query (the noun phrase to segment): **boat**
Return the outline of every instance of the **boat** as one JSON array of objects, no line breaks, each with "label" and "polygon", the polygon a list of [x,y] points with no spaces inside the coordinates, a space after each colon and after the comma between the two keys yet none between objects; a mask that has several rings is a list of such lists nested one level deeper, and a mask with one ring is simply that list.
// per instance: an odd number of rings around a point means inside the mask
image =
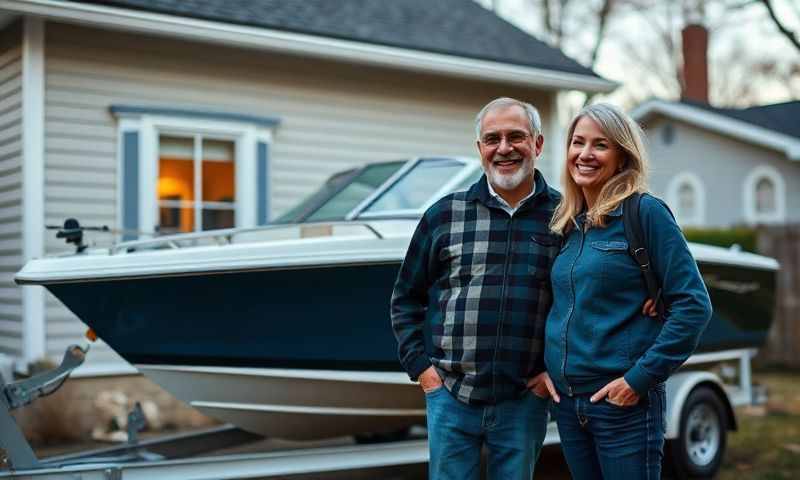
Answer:
[{"label": "boat", "polygon": [[[396,432],[424,422],[424,396],[400,368],[389,320],[389,304],[392,288],[412,233],[422,213],[446,193],[467,188],[483,174],[478,160],[456,157],[421,157],[371,164],[334,175],[313,195],[267,226],[170,235],[118,243],[108,248],[88,248],[82,241],[83,228],[74,220],[58,233],[76,246],[76,251],[29,261],[14,279],[21,285],[43,285],[125,360],[176,397],[212,417],[270,437],[302,440],[346,435]],[[700,351],[762,346],[773,317],[777,261],[735,249],[690,244],[715,305],[712,323],[701,339]]]}]

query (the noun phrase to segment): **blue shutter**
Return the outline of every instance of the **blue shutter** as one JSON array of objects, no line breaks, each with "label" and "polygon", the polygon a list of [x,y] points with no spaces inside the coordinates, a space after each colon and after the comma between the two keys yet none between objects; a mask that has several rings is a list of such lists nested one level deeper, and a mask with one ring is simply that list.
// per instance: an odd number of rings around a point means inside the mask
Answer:
[{"label": "blue shutter", "polygon": [[128,131],[123,133],[122,166],[123,171],[122,188],[122,199],[123,203],[122,214],[123,217],[122,222],[123,229],[129,232],[123,233],[123,240],[133,240],[139,237],[135,232],[139,230],[139,132],[135,131]]},{"label": "blue shutter", "polygon": [[257,142],[257,153],[256,157],[257,165],[257,225],[266,225],[268,222],[269,202],[268,181],[268,165],[269,155],[268,144],[264,142]]}]

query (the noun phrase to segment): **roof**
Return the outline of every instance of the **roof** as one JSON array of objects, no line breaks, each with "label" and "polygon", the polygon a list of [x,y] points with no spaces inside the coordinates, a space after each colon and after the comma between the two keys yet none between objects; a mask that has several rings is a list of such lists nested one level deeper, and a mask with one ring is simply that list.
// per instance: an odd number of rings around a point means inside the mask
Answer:
[{"label": "roof", "polygon": [[214,21],[384,45],[533,67],[601,78],[594,72],[550,46],[528,34],[471,0],[258,0],[79,0],[75,3],[93,4]]},{"label": "roof", "polygon": [[798,100],[781,103],[737,109],[738,108],[716,108],[704,103],[687,101],[683,100],[684,104],[755,125],[800,139],[800,105]]},{"label": "roof", "polygon": [[796,119],[800,117],[800,101],[794,101],[739,109],[714,107],[704,103],[689,101],[676,102],[654,99],[641,104],[630,113],[638,121],[643,122],[656,115],[661,115],[743,141],[764,147],[781,151],[792,160],[800,160],[800,124]]}]

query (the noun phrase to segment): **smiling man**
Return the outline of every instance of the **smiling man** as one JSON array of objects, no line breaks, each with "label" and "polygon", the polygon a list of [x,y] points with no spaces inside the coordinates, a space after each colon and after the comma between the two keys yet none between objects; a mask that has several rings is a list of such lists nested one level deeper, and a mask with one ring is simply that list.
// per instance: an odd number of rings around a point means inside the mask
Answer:
[{"label": "smiling man", "polygon": [[[488,452],[488,474],[491,479],[530,479],[546,432],[548,392],[555,391],[544,369],[543,352],[544,322],[551,303],[550,268],[559,248],[559,240],[549,232],[548,223],[561,196],[547,185],[534,166],[543,146],[540,117],[533,105],[509,98],[499,98],[486,105],[476,116],[477,145],[485,175],[467,191],[452,193],[430,207],[418,224],[396,282],[391,303],[392,325],[397,338],[400,361],[412,380],[418,381],[426,397],[431,479],[478,480],[481,450],[485,446]],[[426,321],[430,330],[429,343],[424,333]]]},{"label": "smiling man", "polygon": [[489,104],[479,113],[476,132],[478,137],[477,144],[483,167],[488,179],[489,186],[494,189],[489,191],[514,208],[519,202],[533,193],[534,181],[534,160],[541,154],[543,143],[543,136],[534,126],[540,124],[538,112],[530,105],[515,101],[511,99],[501,98]]}]

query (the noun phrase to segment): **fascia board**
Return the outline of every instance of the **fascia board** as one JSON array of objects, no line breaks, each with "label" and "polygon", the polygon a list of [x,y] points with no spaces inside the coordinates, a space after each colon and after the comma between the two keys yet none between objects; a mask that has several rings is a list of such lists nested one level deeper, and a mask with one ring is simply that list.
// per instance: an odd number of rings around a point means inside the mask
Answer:
[{"label": "fascia board", "polygon": [[603,78],[544,69],[380,45],[260,28],[131,10],[115,7],[54,0],[5,0],[0,10],[18,14],[40,16],[57,21],[201,41],[328,59],[352,63],[365,64],[458,77],[509,83],[552,90],[579,90],[587,92],[608,93],[617,88],[618,84]]},{"label": "fascia board", "polygon": [[788,135],[783,134],[749,123],[687,105],[657,100],[651,100],[639,106],[631,112],[631,117],[640,122],[645,120],[654,114],[658,114],[704,128],[729,137],[764,147],[784,152],[790,159],[796,161],[800,160],[800,140]]}]

